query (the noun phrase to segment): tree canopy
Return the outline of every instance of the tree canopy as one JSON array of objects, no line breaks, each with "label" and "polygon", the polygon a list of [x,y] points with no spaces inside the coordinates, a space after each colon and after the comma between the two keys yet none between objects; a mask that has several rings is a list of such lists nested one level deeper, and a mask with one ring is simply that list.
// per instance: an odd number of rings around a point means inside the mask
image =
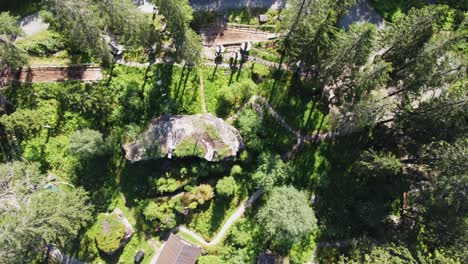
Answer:
[{"label": "tree canopy", "polygon": [[91,218],[91,207],[88,203],[88,196],[82,188],[76,188],[65,185],[46,184],[46,176],[40,173],[38,164],[22,162],[14,162],[0,165],[0,180],[1,184],[0,193],[0,212],[2,216],[0,220],[0,259],[2,263],[29,263],[41,256],[47,243],[54,243],[62,247],[68,247],[70,241],[76,238],[78,232]]},{"label": "tree canopy", "polygon": [[317,229],[317,221],[313,211],[309,205],[309,200],[304,192],[299,191],[293,187],[288,187],[284,186],[274,188],[271,193],[266,203],[259,211],[257,215],[258,220],[261,226],[266,238],[271,240],[274,245],[281,249],[285,250],[295,242],[299,241],[302,237]]}]

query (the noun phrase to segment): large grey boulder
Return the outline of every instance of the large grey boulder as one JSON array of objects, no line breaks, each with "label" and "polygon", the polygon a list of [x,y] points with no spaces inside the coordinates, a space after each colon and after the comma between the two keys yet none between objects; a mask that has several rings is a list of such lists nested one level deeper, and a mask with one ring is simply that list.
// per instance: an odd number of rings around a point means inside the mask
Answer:
[{"label": "large grey boulder", "polygon": [[125,154],[126,158],[132,162],[143,160],[160,158],[166,156],[170,158],[173,156],[183,157],[188,156],[194,156],[204,158],[209,161],[216,160],[220,160],[235,156],[244,146],[239,132],[232,126],[227,123],[222,119],[209,114],[197,114],[195,115],[165,115],[154,119],[150,124],[148,129],[136,140],[124,145]]}]

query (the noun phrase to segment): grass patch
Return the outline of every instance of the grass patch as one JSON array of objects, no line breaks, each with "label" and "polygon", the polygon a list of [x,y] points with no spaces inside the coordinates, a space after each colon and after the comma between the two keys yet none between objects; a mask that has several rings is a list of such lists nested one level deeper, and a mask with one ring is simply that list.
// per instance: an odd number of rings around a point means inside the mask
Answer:
[{"label": "grass patch", "polygon": [[187,137],[181,141],[176,147],[174,154],[179,157],[183,157],[194,156],[203,158],[204,157],[206,152],[202,144],[202,142],[192,137]]}]

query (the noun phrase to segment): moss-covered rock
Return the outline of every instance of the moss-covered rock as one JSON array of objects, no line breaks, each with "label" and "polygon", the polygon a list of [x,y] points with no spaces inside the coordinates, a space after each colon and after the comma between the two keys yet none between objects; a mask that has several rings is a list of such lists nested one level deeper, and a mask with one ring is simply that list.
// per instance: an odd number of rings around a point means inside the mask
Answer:
[{"label": "moss-covered rock", "polygon": [[166,156],[170,157],[174,156],[181,157],[191,156],[203,158],[207,160],[221,160],[230,157],[236,156],[239,151],[244,147],[241,136],[237,130],[223,120],[210,114],[198,114],[196,115],[165,115],[157,118],[152,121],[148,130],[141,135],[137,140],[124,145],[127,159],[133,162],[141,160],[154,159],[161,158]]},{"label": "moss-covered rock", "polygon": [[112,213],[108,214],[99,214],[97,222],[95,226],[95,239],[97,248],[103,252],[107,254],[111,255],[123,248],[130,239],[133,233],[133,230],[125,216],[123,214],[121,210],[117,208]]}]

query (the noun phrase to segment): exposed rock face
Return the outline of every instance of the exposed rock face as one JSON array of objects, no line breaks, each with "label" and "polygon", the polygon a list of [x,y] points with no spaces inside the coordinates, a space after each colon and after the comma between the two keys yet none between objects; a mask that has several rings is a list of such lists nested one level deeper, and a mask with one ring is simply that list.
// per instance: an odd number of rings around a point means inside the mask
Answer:
[{"label": "exposed rock face", "polygon": [[132,162],[149,159],[160,158],[165,156],[172,157],[172,155],[180,157],[189,156],[196,156],[210,160],[219,160],[237,155],[238,151],[244,147],[240,134],[234,127],[226,123],[225,121],[210,114],[199,114],[195,115],[166,115],[156,118],[151,122],[148,130],[146,131],[135,141],[124,145],[126,158]]}]

